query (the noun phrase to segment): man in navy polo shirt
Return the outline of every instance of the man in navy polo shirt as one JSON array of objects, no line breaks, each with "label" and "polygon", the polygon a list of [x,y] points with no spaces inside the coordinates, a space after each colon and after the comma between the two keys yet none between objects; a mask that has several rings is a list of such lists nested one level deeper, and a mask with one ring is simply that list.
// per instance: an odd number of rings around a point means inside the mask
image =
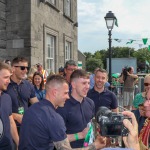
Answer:
[{"label": "man in navy polo shirt", "polygon": [[[56,149],[67,150],[71,150],[71,149],[66,133],[66,128],[63,119],[55,110],[58,107],[63,107],[65,103],[66,99],[70,98],[68,94],[69,90],[67,81],[61,76],[59,75],[52,75],[47,78],[46,87],[46,99],[44,99],[38,103],[35,104],[30,107],[25,113],[23,117],[23,119],[20,133],[19,150],[53,150],[53,144],[55,145]],[[80,148],[83,150],[94,150],[99,149],[105,146],[106,139],[102,137],[98,137],[95,142],[88,147],[84,149],[85,148]]]},{"label": "man in navy polo shirt", "polygon": [[87,125],[90,122],[94,115],[95,109],[95,108],[94,104],[92,100],[86,97],[90,84],[89,86],[90,81],[89,76],[85,71],[81,70],[75,70],[71,75],[70,79],[72,88],[70,99],[66,101],[65,106],[62,108],[58,108],[57,111],[63,118],[65,122],[66,128],[67,128],[66,132],[72,148],[78,148],[83,146],[84,140],[88,130]]},{"label": "man in navy polo shirt", "polygon": [[97,71],[96,69],[94,80],[95,80],[95,84],[93,89],[89,90],[88,95],[87,93],[87,97],[91,98],[94,102],[95,104],[95,113],[97,112],[99,107],[102,106],[104,106],[110,109],[114,112],[117,112],[118,110],[118,102],[116,97],[114,93],[105,88],[104,86],[108,79],[108,75],[106,70],[102,69],[98,69]]},{"label": "man in navy polo shirt", "polygon": [[33,86],[29,81],[25,80],[26,75],[29,67],[28,66],[28,61],[23,57],[17,57],[12,60],[12,71],[13,73],[10,79],[12,80],[8,86],[6,93],[10,95],[12,100],[12,107],[13,117],[16,122],[17,122],[17,126],[19,126],[21,124],[23,115],[24,113],[28,108],[29,101],[32,104],[36,102],[38,102],[38,100],[35,95],[34,87]]},{"label": "man in navy polo shirt", "polygon": [[13,144],[12,139],[12,137],[17,146],[19,142],[19,139],[17,131],[16,125],[12,116],[12,104],[11,99],[9,95],[3,92],[3,91],[7,89],[7,87],[10,82],[11,69],[10,66],[5,63],[0,62],[0,150],[12,150]]}]

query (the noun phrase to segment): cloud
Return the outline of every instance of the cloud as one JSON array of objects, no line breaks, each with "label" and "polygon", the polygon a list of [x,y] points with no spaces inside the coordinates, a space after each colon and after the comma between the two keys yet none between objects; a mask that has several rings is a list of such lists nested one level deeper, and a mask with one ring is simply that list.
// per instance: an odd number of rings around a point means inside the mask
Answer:
[{"label": "cloud", "polygon": [[[109,10],[110,12],[110,10],[114,13],[118,20],[119,27],[114,27],[114,28],[112,32],[112,37],[117,38],[126,38],[128,39],[133,38],[137,38],[150,37],[150,28],[149,11],[150,1],[148,0],[136,0],[84,0],[78,0],[78,7],[79,35],[79,49],[80,47],[84,50],[88,50],[96,48],[98,48],[95,44],[99,45],[99,49],[104,49],[108,47],[108,33],[105,22],[104,17]],[[87,41],[91,40],[91,47],[88,43],[88,47],[86,46]]]}]

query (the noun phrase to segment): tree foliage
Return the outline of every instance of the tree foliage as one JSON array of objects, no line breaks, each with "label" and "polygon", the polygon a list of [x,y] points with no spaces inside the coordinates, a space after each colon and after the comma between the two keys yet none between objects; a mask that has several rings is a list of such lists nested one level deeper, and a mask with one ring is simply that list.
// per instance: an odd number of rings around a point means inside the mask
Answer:
[{"label": "tree foliage", "polygon": [[103,68],[103,64],[101,60],[99,59],[93,58],[89,58],[88,60],[87,58],[86,65],[86,70],[90,72],[94,72],[95,68],[100,67],[98,68]]},{"label": "tree foliage", "polygon": [[[126,58],[133,57],[137,58],[137,64],[141,63],[145,63],[147,61],[149,64],[150,62],[150,51],[146,48],[144,48],[136,50],[134,48],[126,47],[112,47],[112,58]],[[109,52],[107,48],[107,50],[103,49],[102,50],[98,50],[93,54],[90,52],[84,52],[84,55],[86,55],[87,61],[86,66],[88,71],[92,71],[93,73],[93,68],[99,67],[100,66],[106,68],[107,58],[109,58]]]}]

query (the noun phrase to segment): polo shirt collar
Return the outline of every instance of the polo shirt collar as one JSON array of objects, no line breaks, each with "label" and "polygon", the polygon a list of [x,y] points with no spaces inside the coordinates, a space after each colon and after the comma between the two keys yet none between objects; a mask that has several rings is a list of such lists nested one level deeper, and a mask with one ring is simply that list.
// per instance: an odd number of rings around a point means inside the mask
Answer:
[{"label": "polo shirt collar", "polygon": [[[76,104],[80,103],[80,102],[76,100],[76,99],[71,96],[73,95],[70,95],[70,97],[69,101],[74,104]],[[81,103],[82,103],[86,100],[85,99],[84,97]]]},{"label": "polo shirt collar", "polygon": [[[94,89],[94,87],[91,89],[92,93],[98,92],[99,94],[99,92]],[[104,89],[101,93],[108,91],[107,90],[105,87]]]},{"label": "polo shirt collar", "polygon": [[[16,84],[18,83],[14,82],[10,77],[10,84]],[[25,82],[25,80],[22,80],[20,84],[24,84]]]},{"label": "polo shirt collar", "polygon": [[56,109],[52,103],[48,100],[47,99],[43,99],[41,102],[43,101],[46,105],[48,105],[55,110],[56,110]]}]

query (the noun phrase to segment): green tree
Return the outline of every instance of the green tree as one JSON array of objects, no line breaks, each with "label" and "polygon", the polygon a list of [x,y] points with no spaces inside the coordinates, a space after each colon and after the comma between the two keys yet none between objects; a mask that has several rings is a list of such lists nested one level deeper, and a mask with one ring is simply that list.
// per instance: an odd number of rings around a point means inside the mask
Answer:
[{"label": "green tree", "polygon": [[88,60],[87,58],[86,65],[86,70],[90,72],[94,72],[95,68],[99,67],[100,69],[100,67],[103,68],[103,64],[101,60],[100,59],[90,58]]},{"label": "green tree", "polygon": [[150,64],[150,51],[146,48],[141,48],[143,49],[139,49],[139,50],[134,52],[134,57],[136,57],[138,62],[145,62],[147,60]]},{"label": "green tree", "polygon": [[85,52],[83,53],[86,57],[86,60],[93,57],[93,54],[89,52]]}]

